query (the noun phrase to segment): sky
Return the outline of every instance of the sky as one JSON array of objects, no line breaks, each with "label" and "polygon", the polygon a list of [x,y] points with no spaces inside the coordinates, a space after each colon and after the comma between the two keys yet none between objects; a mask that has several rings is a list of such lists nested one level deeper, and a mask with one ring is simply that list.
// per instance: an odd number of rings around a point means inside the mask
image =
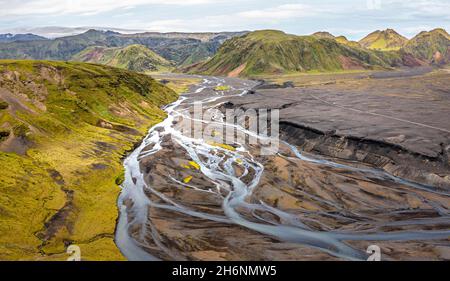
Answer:
[{"label": "sky", "polygon": [[372,31],[392,28],[407,37],[411,37],[421,31],[441,27],[450,30],[450,0],[281,0],[121,0],[0,0],[0,33],[26,31],[38,27],[54,26],[69,27],[95,27],[128,29],[134,31],[152,31],[167,32],[172,31],[189,32],[257,30],[262,29],[278,29],[288,33],[301,35],[313,33],[317,31],[328,31],[336,35],[344,35],[353,40],[360,39]]}]

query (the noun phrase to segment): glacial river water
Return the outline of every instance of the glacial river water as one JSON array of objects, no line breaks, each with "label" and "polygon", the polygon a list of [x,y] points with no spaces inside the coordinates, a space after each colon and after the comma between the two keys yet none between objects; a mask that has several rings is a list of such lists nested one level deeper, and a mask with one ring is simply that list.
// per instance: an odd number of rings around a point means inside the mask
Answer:
[{"label": "glacial river water", "polygon": [[[256,83],[251,81],[237,81],[230,90],[222,92],[211,90],[220,85],[229,84],[229,81],[219,78],[203,78],[203,82],[188,93],[182,95],[178,101],[166,107],[167,119],[152,128],[142,143],[124,162],[126,173],[123,189],[118,202],[120,213],[116,234],[116,242],[124,255],[130,260],[159,260],[145,249],[144,236],[153,233],[153,225],[148,221],[150,207],[163,209],[210,221],[238,225],[279,240],[309,246],[337,257],[349,260],[367,260],[367,254],[364,249],[356,249],[345,241],[395,241],[430,240],[447,239],[450,235],[450,229],[416,230],[379,232],[325,231],[313,228],[300,219],[298,215],[277,208],[263,202],[251,202],[247,200],[257,188],[266,167],[254,156],[255,150],[242,143],[236,144],[237,150],[221,149],[221,153],[217,153],[217,147],[190,136],[186,136],[177,128],[175,120],[179,117],[189,118],[187,113],[196,101],[201,101],[203,105],[212,109],[225,102],[228,95],[245,95]],[[194,161],[200,166],[201,173],[211,181],[211,188],[206,190],[193,184],[179,183],[199,192],[214,193],[222,198],[222,214],[213,214],[188,207],[160,192],[153,186],[147,184],[140,164],[142,160],[154,157],[162,148],[168,136]],[[405,180],[375,169],[338,163],[331,160],[304,154],[291,144],[282,141],[280,145],[291,152],[298,160],[325,167],[328,166],[346,171],[355,172],[385,181],[399,184],[408,188],[448,199],[450,194],[433,188]],[[399,225],[434,224],[437,220],[448,223],[450,218],[447,207],[438,201],[433,205],[440,215],[428,222],[423,220],[395,221]],[[246,213],[258,211],[268,213],[280,219],[276,221],[269,221],[257,215],[250,219],[240,211],[246,209]],[[130,228],[137,225],[141,227],[140,234],[142,239],[136,239],[136,235],[131,235]],[[163,251],[167,251],[166,246],[160,240],[157,235],[153,234],[154,243]],[[244,171],[238,175],[233,164],[238,162]],[[243,128],[232,124],[245,135],[251,133]],[[158,203],[151,200],[148,193],[158,197]],[[167,175],[167,181],[177,180]],[[340,204],[337,202],[323,202],[327,204]],[[214,122],[221,122],[222,118],[216,118]],[[268,136],[255,136],[260,139]],[[201,119],[193,122],[203,122]]]}]

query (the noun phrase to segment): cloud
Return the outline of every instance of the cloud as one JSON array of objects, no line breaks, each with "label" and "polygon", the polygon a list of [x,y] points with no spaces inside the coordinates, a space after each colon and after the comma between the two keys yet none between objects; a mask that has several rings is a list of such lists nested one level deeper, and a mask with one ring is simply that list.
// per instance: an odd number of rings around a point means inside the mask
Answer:
[{"label": "cloud", "polygon": [[302,4],[285,4],[279,6],[265,9],[257,10],[253,10],[237,13],[237,16],[243,18],[254,20],[268,20],[272,21],[274,20],[278,21],[307,16],[312,16],[316,14],[316,8]]},{"label": "cloud", "polygon": [[445,16],[448,18],[450,15],[449,13],[450,9],[450,2],[443,0],[416,0],[404,1],[396,0],[392,0],[387,2],[388,6],[394,7],[396,6],[406,11],[409,11],[411,15],[434,16]]},{"label": "cloud", "polygon": [[[208,15],[202,17],[186,19],[176,19],[158,20],[145,23],[140,23],[139,26],[154,31],[196,31],[215,30],[247,30],[257,26],[265,26],[265,28],[273,28],[288,20],[312,17],[320,10],[311,6],[300,4],[284,4],[279,6],[263,9],[259,9],[249,10],[228,14],[208,16]],[[129,22],[127,27],[137,26],[137,22]]]},{"label": "cloud", "polygon": [[423,19],[446,20],[450,20],[450,2],[446,1],[434,0],[419,0],[415,1],[406,2],[401,4],[404,8],[410,11],[408,14],[410,19]]},{"label": "cloud", "polygon": [[226,0],[129,0],[125,1],[109,0],[24,0],[0,0],[0,17],[6,17],[34,15],[54,15],[69,14],[94,15],[99,13],[111,11],[119,9],[128,9],[131,7],[146,5],[176,5],[183,6],[209,4],[223,2]]},{"label": "cloud", "polygon": [[[251,9],[228,14],[216,15],[204,15],[199,17],[166,19],[147,22],[128,22],[128,29],[137,26],[154,31],[176,31],[239,30],[244,30],[278,28],[283,28],[289,21],[292,27],[292,22],[311,22],[310,29],[315,31],[322,21],[332,20],[338,24],[320,29],[331,30],[339,34],[347,34],[353,37],[361,36],[376,29],[382,29],[397,26],[401,23],[413,24],[416,31],[426,25],[420,21],[428,17],[436,22],[442,21],[445,28],[445,19],[448,15],[447,11],[450,10],[450,4],[442,0],[412,0],[408,1],[392,0],[382,0],[379,9],[374,10],[363,1],[343,1],[339,3],[307,4],[284,4],[262,9]],[[413,35],[410,29],[406,31],[407,35]]]},{"label": "cloud", "polygon": [[[336,14],[342,17],[348,16],[351,17],[353,11],[353,14],[360,17],[364,17],[368,20],[375,20],[404,21],[419,21],[428,19],[435,21],[446,21],[450,20],[450,2],[447,0],[407,0],[409,1],[401,0],[367,0],[368,5],[359,7],[359,9],[349,11],[339,10]],[[370,3],[378,3],[374,6],[368,4]]]},{"label": "cloud", "polygon": [[108,26],[120,28],[159,31],[184,31],[189,32],[235,30],[279,29],[298,34],[308,34],[318,30],[330,30],[337,34],[347,34],[355,38],[362,36],[367,32],[378,29],[393,28],[403,31],[408,35],[425,27],[439,27],[450,28],[450,0],[326,0],[322,1],[306,0],[146,0],[0,0],[0,27],[9,30],[20,27],[38,27],[51,25],[72,26]]}]

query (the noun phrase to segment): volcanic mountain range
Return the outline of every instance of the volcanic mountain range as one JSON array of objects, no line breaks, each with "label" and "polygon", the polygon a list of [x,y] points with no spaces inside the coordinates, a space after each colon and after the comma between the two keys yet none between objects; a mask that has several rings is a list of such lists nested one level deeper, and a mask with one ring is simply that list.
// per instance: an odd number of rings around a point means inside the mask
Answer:
[{"label": "volcanic mountain range", "polygon": [[158,33],[152,32],[132,34],[123,34],[111,31],[90,30],[81,34],[53,39],[48,39],[30,34],[25,35],[0,35],[0,59],[25,59],[70,60],[104,64],[141,72],[168,70],[176,68],[181,72],[231,76],[248,76],[264,74],[275,74],[318,71],[319,72],[329,72],[351,70],[390,69],[400,67],[411,67],[425,65],[444,65],[450,62],[450,35],[443,29],[422,32],[409,40],[392,29],[370,33],[358,42],[349,40],[344,36],[335,36],[327,32],[318,32],[308,36],[290,35],[278,30],[264,30],[252,32],[194,33]]}]

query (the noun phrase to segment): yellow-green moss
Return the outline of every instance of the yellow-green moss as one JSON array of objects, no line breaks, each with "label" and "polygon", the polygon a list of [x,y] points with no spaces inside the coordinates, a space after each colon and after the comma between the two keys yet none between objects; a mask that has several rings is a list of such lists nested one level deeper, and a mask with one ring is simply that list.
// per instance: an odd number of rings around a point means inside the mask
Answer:
[{"label": "yellow-green moss", "polygon": [[[176,93],[158,83],[148,76],[104,66],[76,63],[37,61],[0,61],[0,88],[15,95],[24,108],[5,109],[0,116],[0,127],[8,125],[16,137],[25,137],[29,141],[25,156],[0,151],[0,163],[2,170],[0,177],[0,260],[65,260],[69,257],[65,252],[68,244],[80,245],[83,260],[122,260],[123,256],[114,244],[114,233],[118,212],[116,203],[120,190],[119,184],[123,181],[122,157],[145,135],[149,127],[165,119],[165,114],[160,107],[177,99]],[[18,72],[21,81],[13,80],[6,73]],[[21,80],[32,81],[36,87]]]},{"label": "yellow-green moss", "polygon": [[24,124],[19,124],[13,127],[13,129],[14,135],[18,137],[26,137],[27,135],[30,131],[28,126]]},{"label": "yellow-green moss", "polygon": [[230,90],[230,86],[226,85],[221,85],[223,86],[219,86],[215,87],[215,91],[226,91]]},{"label": "yellow-green moss", "polygon": [[208,142],[209,145],[222,148],[223,149],[232,151],[236,151],[236,148],[230,145],[225,144],[221,143],[213,142]]},{"label": "yellow-green moss", "polygon": [[189,164],[194,168],[197,170],[200,170],[200,165],[194,161],[190,161]]},{"label": "yellow-green moss", "polygon": [[193,85],[197,84],[201,82],[201,79],[195,78],[182,78],[174,76],[159,74],[156,75],[159,81],[164,82],[165,85],[176,92],[178,94],[182,94],[188,92],[189,88]]},{"label": "yellow-green moss", "polygon": [[193,176],[189,176],[185,178],[184,177],[183,182],[186,184],[190,183],[193,178]]}]

